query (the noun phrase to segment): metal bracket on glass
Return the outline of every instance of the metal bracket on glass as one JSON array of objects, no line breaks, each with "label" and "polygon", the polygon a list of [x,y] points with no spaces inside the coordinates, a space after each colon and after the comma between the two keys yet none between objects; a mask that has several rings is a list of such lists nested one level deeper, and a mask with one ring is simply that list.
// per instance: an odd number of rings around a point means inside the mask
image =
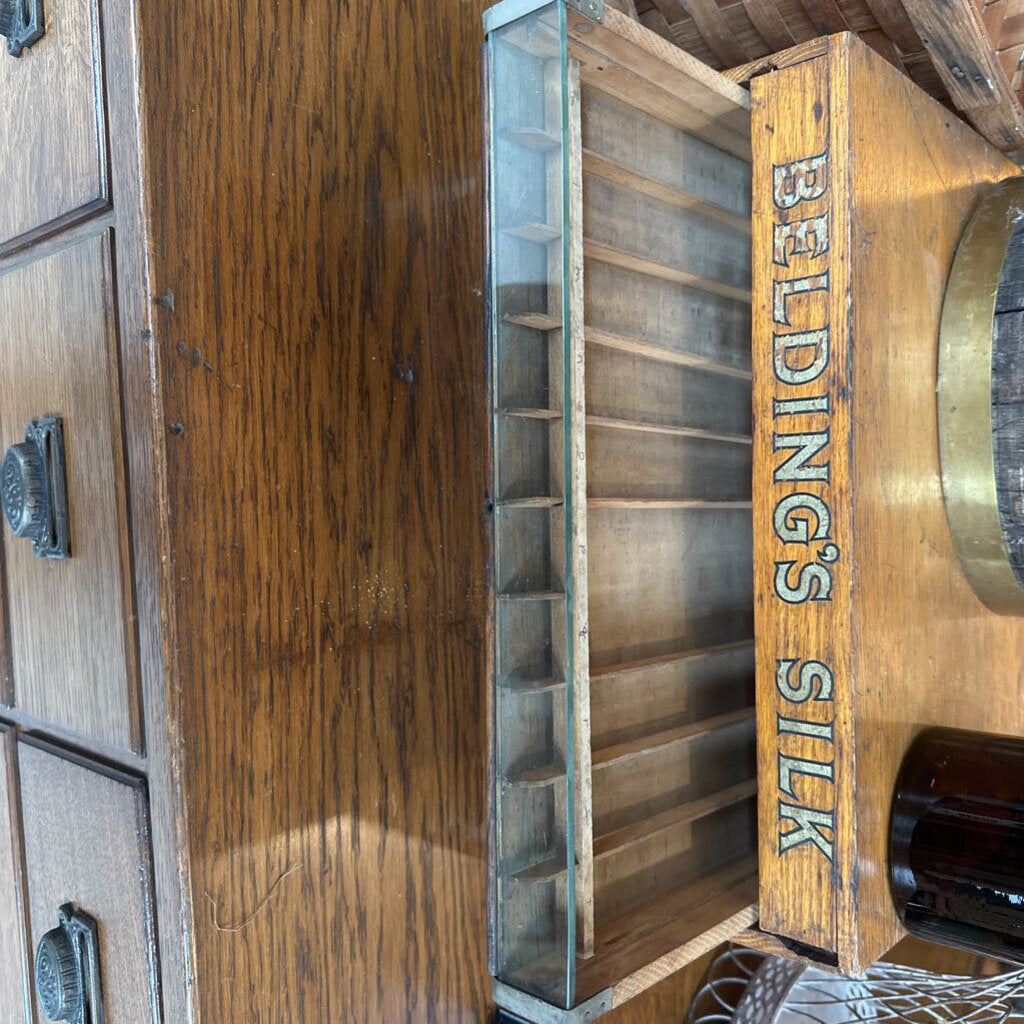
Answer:
[{"label": "metal bracket on glass", "polygon": [[[552,5],[552,0],[499,0],[499,2],[485,10],[483,16],[484,32],[488,34],[508,24],[544,8]],[[605,0],[561,0],[566,7],[598,23],[603,23],[604,17]]]},{"label": "metal bracket on glass", "polygon": [[45,32],[45,17],[43,7],[43,0],[0,0],[0,32],[7,40],[7,49],[12,56],[21,57],[24,47],[29,47],[41,38]]},{"label": "metal bracket on glass", "polygon": [[11,447],[6,454],[0,472],[0,494],[6,519],[14,535],[31,540],[37,557],[58,560],[70,558],[70,537],[64,442],[61,419],[53,417],[31,421],[26,428],[26,440]]},{"label": "metal bracket on glass", "polygon": [[40,1007],[48,1020],[73,1024],[104,1024],[97,921],[88,915],[76,910],[72,904],[64,904],[58,911],[59,926],[43,935],[37,950],[35,964],[35,985]]},{"label": "metal bracket on glass", "polygon": [[597,1020],[612,1009],[612,989],[608,988],[571,1009],[560,1008],[498,981],[493,980],[493,1001],[502,1009],[533,1024],[588,1024]]}]

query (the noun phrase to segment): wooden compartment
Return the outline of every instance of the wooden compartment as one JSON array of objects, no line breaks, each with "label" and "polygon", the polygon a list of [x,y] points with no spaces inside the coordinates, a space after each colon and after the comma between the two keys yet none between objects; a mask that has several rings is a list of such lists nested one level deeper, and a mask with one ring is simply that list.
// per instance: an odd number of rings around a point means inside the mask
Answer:
[{"label": "wooden compartment", "polygon": [[62,418],[66,456],[71,558],[61,562],[37,558],[30,543],[7,532],[3,539],[3,575],[8,621],[5,653],[10,662],[13,693],[0,694],[0,703],[14,705],[37,718],[123,749],[142,750],[135,599],[131,567],[124,428],[121,413],[121,369],[115,317],[114,238],[106,231],[0,275],[0,312],[5,328],[0,340],[0,444],[3,450],[25,439],[27,422],[49,415]]},{"label": "wooden compartment", "polygon": [[0,254],[12,251],[88,217],[109,204],[107,120],[99,4],[96,0],[45,0],[45,35],[30,49],[24,50],[19,58],[10,57],[5,44],[0,63],[0,93],[8,99],[0,129],[0,143],[4,156],[5,190],[9,197],[0,207]]},{"label": "wooden compartment", "polygon": [[599,1013],[642,990],[753,921],[757,869],[751,501],[750,171],[747,94],[610,9],[597,24],[559,3],[492,30],[489,37],[492,440],[494,525],[493,832],[493,970],[498,1001],[524,1012],[521,992],[562,1007],[592,1006]]},{"label": "wooden compartment", "polygon": [[[106,1024],[158,1024],[161,1020],[150,837],[148,799],[142,781],[113,770],[105,771],[38,741],[22,739],[18,744],[17,760],[19,769],[32,950],[36,950],[43,935],[58,925],[58,908],[68,903],[97,920],[103,1000]],[[37,1024],[44,1024],[45,1016],[39,1008],[36,1015]]]}]

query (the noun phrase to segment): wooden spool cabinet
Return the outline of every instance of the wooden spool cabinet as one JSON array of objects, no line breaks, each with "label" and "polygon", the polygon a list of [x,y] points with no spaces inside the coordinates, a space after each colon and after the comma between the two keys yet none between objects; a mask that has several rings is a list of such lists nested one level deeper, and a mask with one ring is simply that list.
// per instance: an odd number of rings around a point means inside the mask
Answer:
[{"label": "wooden spool cabinet", "polygon": [[[824,55],[752,81],[753,203],[754,530],[760,833],[760,924],[801,953],[856,973],[886,952],[903,934],[890,897],[886,856],[890,805],[897,769],[912,738],[925,726],[946,725],[988,732],[1024,734],[1024,624],[987,606],[976,595],[957,558],[943,497],[943,468],[949,497],[966,472],[974,479],[992,474],[991,431],[965,472],[940,461],[940,332],[946,288],[958,243],[979,200],[1020,170],[936,102],[919,92],[877,55],[849,36],[835,36]],[[947,451],[955,400],[942,410]],[[989,286],[987,329],[991,330],[997,280]],[[985,410],[988,416],[989,365],[983,365]]]},{"label": "wooden spool cabinet", "polygon": [[503,3],[488,16],[493,553],[492,740],[492,964],[497,1002],[533,1020],[591,1020],[756,921],[774,949],[855,973],[880,957],[903,936],[889,893],[886,848],[892,782],[911,737],[928,724],[1021,733],[1024,626],[981,603],[959,565],[944,507],[936,395],[943,296],[958,242],[980,197],[1020,169],[850,34],[830,37],[815,57],[793,52],[745,92],[611,9],[594,21],[571,4],[553,4],[509,21]]},{"label": "wooden spool cabinet", "polygon": [[493,8],[488,20],[493,518],[493,970],[497,1002],[533,1021],[593,1019],[702,954],[756,920],[756,841],[751,514],[749,94],[611,8],[598,21],[560,3],[507,22],[508,4]]}]

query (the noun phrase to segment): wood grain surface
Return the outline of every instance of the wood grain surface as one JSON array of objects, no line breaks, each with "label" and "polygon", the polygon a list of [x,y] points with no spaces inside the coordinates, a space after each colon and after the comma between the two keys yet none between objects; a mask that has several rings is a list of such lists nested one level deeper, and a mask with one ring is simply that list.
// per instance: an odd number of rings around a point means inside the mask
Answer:
[{"label": "wood grain surface", "polygon": [[700,987],[707,970],[720,948],[716,949],[692,961],[668,979],[662,981],[614,1009],[602,1020],[602,1024],[679,1024],[685,1021],[693,998]]},{"label": "wood grain surface", "polygon": [[[995,615],[979,602],[957,563],[940,488],[935,406],[936,342],[942,296],[953,252],[978,197],[992,184],[1021,171],[930,100],[922,102],[871,53],[851,62],[850,141],[853,152],[870,153],[883,116],[891,118],[892,135],[911,144],[886,147],[887,166],[879,159],[868,164],[868,174],[851,175],[854,338],[883,337],[889,344],[863,346],[851,384],[857,533],[874,541],[856,557],[859,590],[886,598],[854,604],[859,889],[847,906],[844,942],[862,964],[877,957],[903,933],[895,924],[885,871],[889,805],[896,771],[911,739],[923,726],[937,725],[1024,736],[1024,627],[1019,618]],[[898,81],[907,102],[896,107],[887,99]],[[901,288],[886,285],[909,270]],[[919,261],[906,261],[906,252],[921,252]]]},{"label": "wood grain surface", "polygon": [[45,4],[46,32],[42,39],[16,59],[3,48],[0,64],[0,94],[6,98],[4,119],[0,132],[5,190],[11,198],[0,207],[0,252],[8,251],[36,237],[64,227],[108,204],[108,165],[99,22],[96,0],[50,0]]},{"label": "wood grain surface", "polygon": [[[819,948],[844,971],[857,972],[887,951],[903,935],[889,895],[886,848],[890,802],[897,768],[912,737],[925,725],[942,724],[993,732],[1024,733],[1021,699],[1024,634],[1019,621],[989,613],[973,595],[954,555],[941,492],[935,394],[938,328],[946,277],[962,228],[984,187],[1020,170],[852,36],[836,36],[825,56],[754,80],[754,405],[755,413],[754,490],[762,927]],[[825,327],[830,335],[787,347],[786,337]],[[802,446],[816,434],[826,439],[816,452]],[[794,467],[793,452],[810,456]]]},{"label": "wood grain surface", "polygon": [[29,540],[15,538],[6,527],[3,542],[10,633],[7,654],[11,662],[15,704],[34,715],[109,744],[133,750],[141,749],[136,641],[124,472],[124,437],[121,420],[119,358],[115,323],[111,236],[104,232],[0,276],[0,317],[6,326],[0,341],[0,451],[24,440],[27,422],[47,415],[63,418],[72,558],[62,562],[36,558]]},{"label": "wood grain surface", "polygon": [[[44,933],[58,925],[57,909],[67,902],[96,919],[98,924],[104,1007],[108,1024],[159,1024],[161,1018],[155,981],[156,959],[153,928],[152,873],[146,798],[140,782],[114,773],[108,776],[59,755],[56,751],[19,742],[18,755],[33,954]],[[43,1024],[48,1018],[37,1008],[36,1024]]]},{"label": "wood grain surface", "polygon": [[[778,784],[780,757],[805,757],[831,763],[828,746],[820,738],[778,734],[777,718],[797,715],[822,724],[836,719],[834,703],[823,699],[793,705],[776,686],[776,660],[797,658],[794,675],[818,663],[845,679],[849,637],[835,625],[848,617],[848,587],[825,593],[821,601],[781,599],[773,579],[782,558],[794,559],[785,581],[801,579],[795,572],[823,574],[823,569],[801,567],[815,557],[796,544],[796,554],[781,554],[774,524],[775,503],[809,491],[832,510],[826,538],[846,552],[850,516],[832,495],[841,493],[837,477],[846,475],[846,451],[840,446],[809,462],[828,462],[830,470],[803,471],[809,480],[780,481],[778,465],[794,455],[792,449],[777,455],[776,438],[802,431],[845,431],[849,411],[842,398],[831,398],[830,420],[821,414],[777,419],[772,415],[774,400],[839,391],[845,379],[845,349],[833,343],[800,347],[785,365],[804,366],[819,358],[824,368],[802,389],[784,384],[774,369],[774,347],[791,333],[831,327],[843,318],[846,300],[841,289],[817,288],[787,301],[781,312],[774,311],[777,280],[843,273],[845,252],[839,247],[846,213],[840,192],[837,150],[844,148],[845,111],[842,79],[833,86],[839,97],[834,106],[829,59],[820,57],[753,81],[755,147],[753,204],[754,290],[753,322],[754,412],[754,500],[755,622],[757,674],[761,927],[828,952],[835,948],[837,891],[850,883],[845,864],[834,852],[840,836],[821,823],[800,827],[794,806],[836,820],[838,798],[830,767],[817,777],[800,774],[798,787]],[[812,233],[802,247],[798,239],[784,269],[773,255],[775,223],[826,217],[817,241]],[[800,161],[821,161],[805,180],[799,178]],[[790,169],[793,192],[780,185],[777,168]],[[802,841],[785,848],[783,835]],[[799,200],[801,184],[810,198]],[[783,206],[797,198],[791,212]]]},{"label": "wood grain surface", "polygon": [[0,1020],[4,1024],[26,1024],[28,1017],[24,998],[27,967],[21,913],[22,901],[21,896],[22,874],[20,864],[21,844],[13,760],[13,735],[10,730],[0,727],[0,891],[4,894],[0,904]]},{"label": "wood grain surface", "polygon": [[[480,3],[245,5],[214,0],[201,31],[180,31],[195,15],[182,0],[139,7],[153,291],[163,297],[154,317],[168,497],[169,554],[164,577],[169,708],[182,776],[195,1019],[205,1022],[308,1020],[478,1022],[488,1014],[484,613],[484,394]],[[616,1022],[662,1020],[660,1006],[682,1007],[689,982],[681,977],[622,1011]]]},{"label": "wood grain surface", "polygon": [[941,11],[926,0],[905,0],[905,8],[954,104],[986,139],[1002,150],[1017,150],[1024,141],[1024,112],[1019,98],[1002,66],[977,6],[969,0],[954,0]]}]

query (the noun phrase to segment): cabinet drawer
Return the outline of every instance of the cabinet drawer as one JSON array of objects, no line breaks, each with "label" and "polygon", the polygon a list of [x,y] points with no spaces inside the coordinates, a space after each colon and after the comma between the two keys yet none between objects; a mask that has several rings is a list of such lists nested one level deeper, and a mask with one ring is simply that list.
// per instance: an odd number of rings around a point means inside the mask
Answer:
[{"label": "cabinet drawer", "polygon": [[120,409],[119,365],[111,278],[112,236],[92,237],[0,278],[0,442],[4,450],[26,439],[26,424],[41,417],[59,417],[63,420],[70,533],[70,558],[64,561],[36,558],[31,542],[5,529],[3,545],[8,608],[8,640],[14,704],[38,717],[122,748],[139,748],[137,663],[124,476],[124,442]]},{"label": "cabinet drawer", "polygon": [[[101,774],[54,751],[22,741],[18,753],[32,945],[34,951],[45,933],[58,926],[58,909],[67,903],[96,920],[103,1001],[107,1024],[136,1024],[159,1020],[158,998],[154,983],[157,972],[152,906],[152,858],[149,843],[148,808],[142,784],[126,776]],[[45,1018],[37,1007],[37,1020],[42,1024]]]},{"label": "cabinet drawer", "polygon": [[16,819],[14,787],[11,772],[13,752],[13,736],[9,730],[0,726],[0,1024],[24,1024],[23,1005],[23,981],[24,959],[22,953],[23,943],[19,917],[20,901],[17,897],[20,881],[15,859],[16,841],[12,824]]},{"label": "cabinet drawer", "polygon": [[16,247],[18,243],[48,227],[54,229],[108,203],[106,136],[98,14],[95,0],[45,0],[46,34],[18,59],[0,47],[0,95],[10,98],[0,122],[0,150],[3,154],[6,201],[0,205],[0,251]]}]

